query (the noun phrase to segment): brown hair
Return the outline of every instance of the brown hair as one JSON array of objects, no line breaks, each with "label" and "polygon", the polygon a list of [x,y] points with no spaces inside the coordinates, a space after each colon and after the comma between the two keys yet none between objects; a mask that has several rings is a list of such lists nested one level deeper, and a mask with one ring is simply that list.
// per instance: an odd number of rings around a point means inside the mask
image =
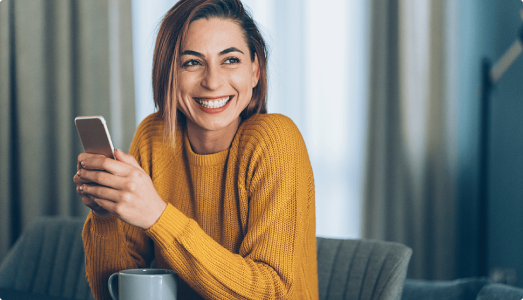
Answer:
[{"label": "brown hair", "polygon": [[243,30],[246,42],[250,51],[251,60],[254,61],[256,54],[259,64],[260,76],[257,84],[253,89],[252,99],[240,115],[243,120],[257,113],[267,113],[266,107],[267,87],[267,51],[265,43],[255,23],[250,15],[245,9],[240,0],[180,0],[165,15],[159,29],[154,52],[152,77],[154,102],[164,121],[166,135],[174,146],[174,135],[177,121],[184,115],[176,108],[176,99],[172,99],[177,85],[176,76],[179,65],[179,59],[183,38],[187,33],[190,23],[199,19],[217,18],[230,20],[238,24]]}]

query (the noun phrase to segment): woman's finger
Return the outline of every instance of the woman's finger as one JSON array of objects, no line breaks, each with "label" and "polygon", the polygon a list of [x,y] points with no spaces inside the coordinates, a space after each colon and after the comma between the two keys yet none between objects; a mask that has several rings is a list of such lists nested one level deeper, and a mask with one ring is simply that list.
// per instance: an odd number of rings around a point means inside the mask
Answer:
[{"label": "woman's finger", "polygon": [[97,203],[93,200],[94,197],[89,195],[81,194],[81,197],[84,204],[85,205],[91,209],[95,210],[99,210],[101,209]]},{"label": "woman's finger", "polygon": [[77,185],[86,184],[86,183],[90,183],[92,182],[81,178],[78,173],[76,174],[75,174],[73,178],[73,182]]},{"label": "woman's finger", "polygon": [[80,161],[80,165],[82,169],[95,170],[103,170],[115,175],[120,176],[126,176],[135,168],[128,164],[123,162],[108,158],[104,156],[99,156],[95,157],[91,157],[84,160]]},{"label": "woman's finger", "polygon": [[115,156],[117,160],[128,164],[137,168],[141,169],[141,167],[136,160],[133,155],[124,153],[124,152],[118,149],[116,149],[115,152]]},{"label": "woman's finger", "polygon": [[87,160],[85,159],[90,159],[98,157],[104,157],[106,156],[99,154],[84,153],[86,152],[79,154],[78,157],[77,162],[80,163],[82,161]]},{"label": "woman's finger", "polygon": [[88,196],[93,196],[91,197],[103,199],[114,202],[121,202],[123,197],[121,192],[112,188],[107,187],[103,186],[97,185],[84,184],[79,187],[80,192]]},{"label": "woman's finger", "polygon": [[93,199],[93,197],[89,195],[82,194],[82,196],[81,197],[84,204],[85,205],[90,208],[93,209],[99,209],[99,207]]},{"label": "woman's finger", "polygon": [[95,199],[93,196],[85,196],[84,198],[88,199],[86,200],[84,200],[85,205],[89,207],[93,212],[96,216],[103,218],[109,217],[111,216],[111,212],[108,211],[95,202],[96,197]]},{"label": "woman's finger", "polygon": [[125,178],[120,176],[114,175],[105,171],[93,170],[83,169],[78,171],[78,175],[80,179],[85,181],[85,183],[95,183],[104,186],[119,190],[125,188]]},{"label": "woman's finger", "polygon": [[107,212],[110,214],[115,214],[117,204],[113,202],[102,198],[92,197],[93,202],[95,202],[98,207],[96,211],[99,212],[103,211],[102,210]]}]

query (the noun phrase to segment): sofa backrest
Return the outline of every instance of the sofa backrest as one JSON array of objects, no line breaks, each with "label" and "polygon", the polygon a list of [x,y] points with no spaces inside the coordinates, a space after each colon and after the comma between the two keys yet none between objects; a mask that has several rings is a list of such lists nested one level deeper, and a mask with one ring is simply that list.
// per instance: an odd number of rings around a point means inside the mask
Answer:
[{"label": "sofa backrest", "polygon": [[58,217],[42,217],[31,223],[28,227],[10,250],[0,266],[0,288],[7,288],[39,294],[66,298],[87,300],[93,298],[85,276],[85,265],[82,238],[82,231],[84,220],[80,218]]},{"label": "sofa backrest", "polygon": [[[66,298],[87,300],[93,298],[85,276],[85,265],[82,238],[83,219],[66,217],[41,217],[30,225],[12,248],[0,266],[0,288],[7,288],[39,294]],[[371,240],[348,240],[332,239],[317,237],[319,291],[321,300],[332,299],[400,299],[409,261],[412,253],[411,249],[401,244]]]},{"label": "sofa backrest", "polygon": [[404,245],[396,243],[372,240],[331,239],[317,237],[318,261],[318,275],[320,300],[341,299],[360,299],[371,300],[400,299],[412,250]]}]

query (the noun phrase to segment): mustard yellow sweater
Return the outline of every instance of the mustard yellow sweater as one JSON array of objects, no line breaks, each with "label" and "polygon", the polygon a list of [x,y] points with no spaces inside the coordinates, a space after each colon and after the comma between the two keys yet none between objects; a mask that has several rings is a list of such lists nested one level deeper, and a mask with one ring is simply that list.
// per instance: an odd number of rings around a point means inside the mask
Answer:
[{"label": "mustard yellow sweater", "polygon": [[178,275],[178,299],[318,299],[316,254],[314,185],[312,170],[305,145],[301,135],[292,121],[283,115],[271,114],[256,115],[241,123],[229,149],[215,154],[199,155],[192,151],[184,125],[177,129],[175,150],[164,143],[162,118],[156,113],[146,118],[139,126],[131,147],[131,152],[151,178],[158,193],[168,205],[157,222],[146,231],[123,222],[114,217],[103,219],[90,214],[84,226],[83,237],[86,259],[86,275],[96,299],[110,299],[107,286],[108,277],[118,270],[147,267],[154,258],[156,268],[173,269]]}]

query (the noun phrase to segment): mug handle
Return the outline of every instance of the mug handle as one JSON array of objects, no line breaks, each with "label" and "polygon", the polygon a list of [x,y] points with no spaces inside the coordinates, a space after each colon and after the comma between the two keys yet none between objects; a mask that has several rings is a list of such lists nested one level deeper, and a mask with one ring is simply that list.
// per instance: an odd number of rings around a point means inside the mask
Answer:
[{"label": "mug handle", "polygon": [[113,300],[118,300],[119,297],[118,292],[118,277],[119,273],[117,272],[118,273],[114,273],[109,277],[108,282],[108,286],[109,292]]}]

